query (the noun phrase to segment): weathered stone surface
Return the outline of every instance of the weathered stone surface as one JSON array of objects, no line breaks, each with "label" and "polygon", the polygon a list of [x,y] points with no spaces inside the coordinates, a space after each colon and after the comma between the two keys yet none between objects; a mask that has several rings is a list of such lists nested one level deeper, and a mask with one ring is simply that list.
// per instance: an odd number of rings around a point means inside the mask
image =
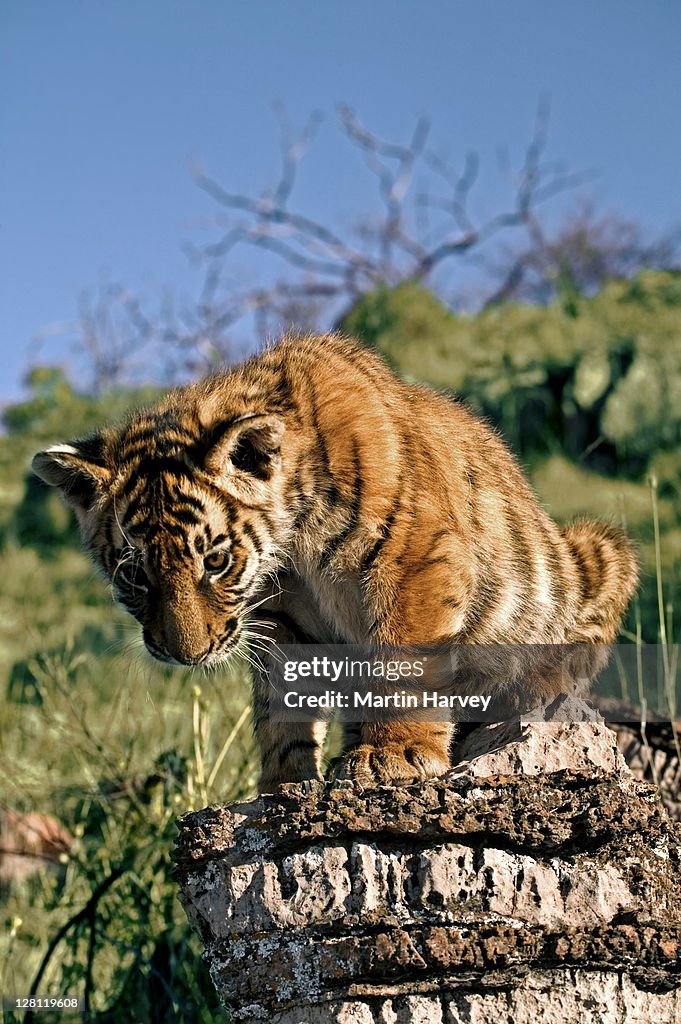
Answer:
[{"label": "weathered stone surface", "polygon": [[561,709],[571,720],[482,727],[462,745],[463,759],[448,776],[419,786],[359,792],[348,783],[284,787],[280,793],[230,808],[210,808],[182,819],[175,857],[183,904],[204,944],[213,979],[234,1020],[300,1024],[315,1022],[482,1024],[489,1021],[627,1024],[681,1020],[681,827],[666,816],[654,788],[633,778],[617,750],[614,734],[584,705]]},{"label": "weathered stone surface", "polygon": [[318,1024],[326,1020],[346,1024],[591,1024],[677,1024],[681,1018],[681,995],[677,992],[657,994],[640,990],[626,976],[610,972],[555,971],[537,973],[520,980],[516,987],[484,992],[457,992],[440,995],[388,997],[377,1002],[330,1002],[326,1007],[310,1006],[283,1011],[270,1017],[271,1024]]},{"label": "weathered stone surface", "polygon": [[[475,730],[456,748],[457,763],[450,777],[468,774],[477,777],[496,775],[534,775],[555,772],[565,768],[590,771],[595,767],[620,775],[624,783],[628,775],[626,761],[613,740],[612,732],[604,728],[601,716],[582,701],[564,696],[557,699],[550,707],[518,721],[497,723]],[[549,720],[541,720],[545,712]]]},{"label": "weathered stone surface", "polygon": [[651,782],[656,788],[669,815],[677,821],[681,820],[681,763],[679,757],[681,730],[676,723],[662,722],[648,722],[644,729],[639,725],[624,723],[612,725],[617,737],[617,745],[635,778]]}]

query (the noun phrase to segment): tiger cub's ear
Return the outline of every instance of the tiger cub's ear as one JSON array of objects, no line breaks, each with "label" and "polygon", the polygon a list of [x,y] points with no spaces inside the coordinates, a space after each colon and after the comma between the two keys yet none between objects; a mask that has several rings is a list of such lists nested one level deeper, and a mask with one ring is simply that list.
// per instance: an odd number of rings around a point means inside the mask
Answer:
[{"label": "tiger cub's ear", "polygon": [[111,472],[104,461],[103,440],[99,434],[87,438],[53,446],[35,455],[32,461],[32,470],[43,482],[60,490],[67,503],[75,510],[82,522],[82,517],[91,510],[98,497],[104,493],[111,479]]},{"label": "tiger cub's ear", "polygon": [[205,470],[217,476],[248,476],[260,481],[268,481],[280,463],[280,444],[285,431],[285,423],[276,415],[251,414],[234,421],[219,425],[212,430],[210,445],[204,456],[203,463]]}]

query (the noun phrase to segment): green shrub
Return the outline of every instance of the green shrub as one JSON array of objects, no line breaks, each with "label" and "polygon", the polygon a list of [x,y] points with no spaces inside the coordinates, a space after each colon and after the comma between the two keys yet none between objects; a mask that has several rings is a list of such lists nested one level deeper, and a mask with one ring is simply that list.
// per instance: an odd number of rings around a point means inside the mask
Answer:
[{"label": "green shrub", "polygon": [[362,297],[342,322],[341,328],[379,349],[404,374],[456,392],[493,421],[522,456],[530,458],[560,452],[593,468],[634,477],[641,475],[660,451],[677,449],[681,442],[681,273],[648,271],[629,281],[612,281],[594,298],[573,297],[568,303],[558,301],[547,307],[512,304],[495,306],[475,316],[458,316],[449,312],[432,293],[413,283],[378,290]]}]

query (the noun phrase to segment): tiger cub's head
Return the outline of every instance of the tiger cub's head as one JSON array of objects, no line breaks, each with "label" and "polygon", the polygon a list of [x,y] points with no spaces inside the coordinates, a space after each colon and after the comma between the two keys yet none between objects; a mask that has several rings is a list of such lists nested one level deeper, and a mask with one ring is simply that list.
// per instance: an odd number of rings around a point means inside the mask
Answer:
[{"label": "tiger cub's head", "polygon": [[275,565],[286,528],[281,446],[286,427],[279,416],[249,413],[206,427],[199,416],[164,407],[138,414],[126,426],[106,429],[86,439],[53,446],[34,456],[32,469],[46,483],[59,489],[77,515],[86,547],[111,582],[117,599],[142,623],[145,646],[154,657],[166,662],[193,665],[223,662],[236,648],[245,616]]}]

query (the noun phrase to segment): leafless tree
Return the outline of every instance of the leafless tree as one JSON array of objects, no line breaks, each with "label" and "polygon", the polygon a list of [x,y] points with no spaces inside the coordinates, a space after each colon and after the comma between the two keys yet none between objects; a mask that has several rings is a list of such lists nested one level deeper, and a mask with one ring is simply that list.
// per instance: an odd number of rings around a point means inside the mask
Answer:
[{"label": "leafless tree", "polygon": [[[276,183],[253,195],[228,191],[216,178],[198,169],[195,182],[215,203],[210,242],[184,246],[201,279],[199,294],[183,301],[168,291],[153,314],[125,289],[109,284],[83,300],[75,338],[81,352],[87,355],[96,389],[130,379],[141,357],[147,377],[168,382],[242,356],[259,339],[272,335],[291,324],[308,329],[332,327],[362,294],[378,286],[416,280],[435,288],[447,302],[455,293],[455,266],[489,251],[491,241],[510,236],[525,238],[491,268],[498,282],[478,303],[517,296],[545,302],[566,272],[587,291],[606,275],[645,263],[666,264],[673,247],[671,240],[646,248],[636,226],[612,218],[604,220],[584,214],[553,235],[544,227],[544,203],[584,182],[585,177],[547,158],[549,104],[540,102],[531,138],[518,167],[502,166],[509,201],[482,219],[473,213],[471,198],[478,180],[479,157],[470,152],[456,169],[430,146],[431,125],[420,117],[406,142],[387,141],[366,127],[348,106],[338,109],[339,127],[352,148],[361,156],[378,193],[369,210],[352,224],[338,227],[332,211],[323,220],[311,215],[297,202],[296,187],[300,168],[322,121],[316,113],[296,132],[281,107],[281,166]],[[256,287],[243,283],[250,251],[260,279]]]},{"label": "leafless tree", "polygon": [[[513,196],[508,206],[479,221],[471,214],[469,199],[478,177],[479,161],[476,153],[469,153],[458,171],[429,147],[430,124],[424,117],[418,120],[406,144],[387,141],[368,129],[348,106],[339,108],[339,125],[352,146],[361,154],[377,185],[379,203],[373,213],[362,218],[360,228],[334,228],[304,213],[293,201],[298,168],[320,123],[315,114],[297,135],[282,113],[281,173],[276,184],[256,196],[230,192],[205,172],[196,173],[196,182],[221,208],[215,222],[220,237],[203,247],[192,246],[191,257],[205,266],[205,285],[200,308],[209,337],[216,338],[247,314],[254,313],[265,332],[292,320],[305,325],[325,314],[326,324],[365,292],[381,284],[395,285],[403,281],[429,281],[442,266],[479,248],[506,228],[532,227],[539,208],[546,200],[580,183],[584,178],[544,159],[547,144],[548,104],[540,103],[531,140],[520,167],[510,174]],[[275,255],[280,269],[269,286],[235,294],[220,288],[229,262],[245,246]]]},{"label": "leafless tree", "polygon": [[80,298],[75,344],[87,356],[91,371],[93,388],[96,394],[107,387],[119,385],[141,370],[140,361],[146,359],[142,353],[154,334],[154,324],[143,311],[140,299],[118,284],[103,282],[96,292],[84,292]]},{"label": "leafless tree", "polygon": [[34,339],[30,354],[32,363],[40,362],[54,337],[62,339],[65,348],[73,356],[70,372],[78,384],[97,395],[108,388],[147,378],[150,358],[159,356],[151,350],[157,334],[157,317],[144,311],[142,300],[120,284],[102,280],[98,287],[82,291],[78,301],[78,316],[71,321],[53,323],[46,326]]},{"label": "leafless tree", "polygon": [[642,269],[669,269],[679,266],[681,251],[681,232],[677,229],[655,237],[647,236],[640,224],[613,213],[600,215],[592,203],[585,203],[570,212],[551,230],[534,214],[528,221],[528,244],[515,251],[507,250],[497,257],[496,265],[489,271],[501,281],[486,303],[491,304],[514,299],[543,304],[550,301],[561,293],[593,295],[609,279],[630,277]]}]

